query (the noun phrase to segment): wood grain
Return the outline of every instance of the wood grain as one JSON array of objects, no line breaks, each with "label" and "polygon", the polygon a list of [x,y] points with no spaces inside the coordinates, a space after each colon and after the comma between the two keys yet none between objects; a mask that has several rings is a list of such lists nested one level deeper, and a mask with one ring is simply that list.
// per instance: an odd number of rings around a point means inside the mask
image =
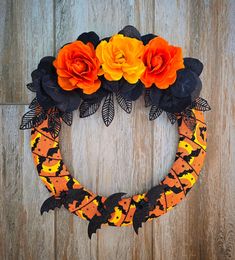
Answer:
[{"label": "wood grain", "polygon": [[19,121],[21,116],[25,111],[25,106],[0,106],[0,125],[1,129],[0,134],[0,213],[1,220],[0,233],[0,259],[6,260],[19,259],[53,259],[55,255],[54,246],[54,215],[49,215],[40,216],[40,207],[43,201],[48,197],[48,193],[42,184],[35,171],[29,145],[30,135],[30,131],[19,131]]},{"label": "wood grain", "polygon": [[16,0],[1,0],[0,3],[0,83],[0,104],[28,104],[32,98],[32,94],[27,91],[26,84],[31,81],[31,73],[37,66],[41,58],[49,55],[53,56],[54,52],[54,36],[53,13],[53,1],[49,0]]},{"label": "wood grain", "polygon": [[[135,25],[143,33],[153,32],[167,39],[173,44],[182,46],[184,55],[199,58],[204,64],[202,97],[206,98],[212,107],[212,111],[206,114],[209,135],[208,140],[208,154],[204,168],[199,180],[195,187],[181,204],[164,216],[151,222],[145,223],[137,236],[131,227],[114,228],[106,226],[89,240],[87,234],[87,222],[80,220],[63,209],[40,216],[39,211],[41,204],[49,195],[37,176],[32,162],[29,144],[29,132],[18,132],[19,119],[25,110],[24,106],[0,106],[0,187],[0,236],[5,238],[0,240],[0,259],[151,259],[176,260],[193,259],[235,259],[235,160],[235,28],[235,2],[231,0],[174,0],[170,1],[150,0],[112,0],[32,1],[28,0],[12,1],[1,1],[0,53],[0,103],[28,103],[33,96],[26,92],[24,84],[30,79],[30,73],[35,67],[42,56],[55,54],[62,44],[75,40],[81,32],[94,30],[102,37],[114,34],[127,24]],[[154,122],[148,121],[148,109],[143,107],[145,102],[141,99],[134,103],[132,115],[128,115],[115,103],[115,119],[107,129],[102,122],[100,109],[94,116],[80,120],[78,111],[74,112],[74,120],[71,128],[63,125],[61,137],[63,157],[72,174],[91,190],[107,196],[111,193],[121,191],[131,194],[143,191],[160,182],[169,170],[174,159],[178,139],[176,127],[171,125],[164,114]]]}]

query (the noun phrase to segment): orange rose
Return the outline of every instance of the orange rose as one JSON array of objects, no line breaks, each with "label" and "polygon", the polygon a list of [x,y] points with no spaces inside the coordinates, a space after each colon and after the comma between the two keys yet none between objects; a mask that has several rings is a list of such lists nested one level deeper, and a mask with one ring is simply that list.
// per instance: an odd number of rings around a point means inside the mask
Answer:
[{"label": "orange rose", "polygon": [[100,62],[96,56],[94,46],[90,43],[85,44],[80,41],[76,41],[66,45],[60,50],[56,59],[53,64],[55,66],[58,76],[58,83],[62,89],[69,91],[77,88],[82,89],[84,94],[92,94],[100,88],[101,83],[98,77],[98,73],[100,66]]},{"label": "orange rose", "polygon": [[177,75],[177,70],[184,68],[182,53],[182,48],[169,45],[167,41],[160,37],[156,37],[150,41],[145,47],[143,57],[143,61],[146,67],[145,71],[141,78],[141,80],[144,84],[146,88],[150,88],[153,83],[160,89],[165,89],[175,82]]},{"label": "orange rose", "polygon": [[117,34],[112,37],[108,42],[104,40],[97,46],[96,50],[96,54],[101,64],[100,75],[104,75],[105,78],[110,81],[117,81],[124,77],[129,83],[133,84],[137,82],[144,71],[145,67],[141,58],[143,52],[144,46],[142,42],[134,38],[127,37],[121,34]]}]

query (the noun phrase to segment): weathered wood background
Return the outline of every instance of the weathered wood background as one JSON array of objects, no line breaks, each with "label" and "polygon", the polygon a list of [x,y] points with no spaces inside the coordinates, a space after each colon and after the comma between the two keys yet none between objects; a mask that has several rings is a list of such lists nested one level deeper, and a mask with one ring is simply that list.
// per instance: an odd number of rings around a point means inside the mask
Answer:
[{"label": "weathered wood background", "polygon": [[[235,0],[171,0],[167,1],[141,0],[76,0],[71,1],[27,0],[0,0],[0,127],[0,259],[126,259],[161,259],[165,260],[212,259],[235,259],[235,86]],[[70,214],[63,209],[40,216],[39,210],[43,201],[48,197],[48,193],[40,181],[34,168],[29,146],[30,132],[18,130],[21,116],[27,109],[27,105],[33,96],[24,85],[30,81],[30,73],[37,65],[40,58],[47,55],[55,54],[59,47],[65,43],[74,40],[83,31],[94,30],[102,37],[114,34],[128,23],[134,25],[143,33],[153,32],[164,37],[172,43],[183,47],[184,55],[196,57],[202,60],[205,66],[202,78],[204,87],[202,93],[212,107],[212,111],[206,114],[209,132],[208,155],[200,180],[184,201],[172,211],[158,219],[144,225],[138,237],[131,228],[104,228],[89,241],[87,234],[87,223]],[[129,116],[116,106],[116,115],[113,123],[108,129],[104,126],[99,113],[87,119],[79,119],[78,112],[74,112],[74,122],[71,128],[64,126],[62,133],[63,146],[62,152],[71,172],[89,188],[104,195],[119,191],[135,192],[144,190],[159,182],[168,171],[173,161],[177,143],[176,128],[171,126],[164,115],[152,123],[147,120],[148,111],[143,106],[143,100],[139,100],[134,106],[134,112]]]}]

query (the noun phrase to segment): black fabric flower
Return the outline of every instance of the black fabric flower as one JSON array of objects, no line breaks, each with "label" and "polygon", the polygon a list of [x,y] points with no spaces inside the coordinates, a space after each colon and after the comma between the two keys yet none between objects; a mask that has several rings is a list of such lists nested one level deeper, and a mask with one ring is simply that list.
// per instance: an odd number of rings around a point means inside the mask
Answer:
[{"label": "black fabric flower", "polygon": [[65,91],[61,89],[57,82],[57,76],[56,71],[53,65],[54,57],[49,56],[41,59],[37,69],[33,71],[31,75],[32,77],[32,89],[36,92],[36,96],[39,103],[44,109],[48,109],[53,107],[57,107],[60,111],[65,112],[70,112],[77,109],[80,103],[80,91],[78,90],[69,91]]},{"label": "black fabric flower", "polygon": [[159,108],[167,112],[172,113],[179,113],[186,109],[187,107],[191,105],[193,101],[199,97],[202,86],[201,79],[200,81],[199,75],[201,74],[203,67],[202,63],[199,60],[191,58],[185,58],[184,61],[185,68],[178,71],[177,76],[175,83],[168,88],[163,90],[159,89],[154,85],[149,89],[150,93],[149,94],[152,105],[154,105]]},{"label": "black fabric flower", "polygon": [[134,101],[138,99],[142,94],[144,90],[144,86],[141,81],[136,82],[138,83],[132,84],[128,83],[124,78],[118,81],[109,81],[104,78],[101,79],[102,83],[101,87],[108,92],[117,93],[118,93],[123,96],[126,100],[130,101]]}]

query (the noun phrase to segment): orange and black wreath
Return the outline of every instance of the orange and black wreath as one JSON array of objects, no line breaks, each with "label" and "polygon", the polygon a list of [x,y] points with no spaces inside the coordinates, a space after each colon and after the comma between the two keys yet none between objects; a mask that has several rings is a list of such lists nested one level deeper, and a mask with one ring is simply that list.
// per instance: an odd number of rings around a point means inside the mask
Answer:
[{"label": "orange and black wreath", "polygon": [[[136,234],[142,223],[162,215],[170,210],[184,198],[197,180],[206,154],[207,130],[203,115],[204,111],[210,110],[207,101],[199,97],[202,85],[199,77],[203,69],[203,65],[198,59],[190,58],[183,58],[182,49],[169,44],[164,38],[153,34],[141,35],[133,26],[127,26],[117,34],[100,40],[99,36],[94,32],[83,33],[73,42],[65,44],[59,51],[56,57],[51,56],[42,58],[36,70],[32,71],[32,82],[26,86],[37,95],[29,105],[30,110],[23,116],[20,129],[32,129],[31,136],[31,146],[34,162],[39,175],[51,195],[43,204],[41,208],[41,214],[62,206],[81,218],[89,221],[88,230],[89,237],[104,224],[114,226],[124,226],[133,225]],[[72,111],[79,109],[81,119],[95,113],[101,105],[102,117],[105,125],[109,126],[114,117],[114,97],[125,112],[130,113],[132,109],[132,102],[138,99],[143,94],[145,98],[145,107],[150,107],[149,119],[154,120],[165,110],[171,123],[178,122],[179,142],[174,162],[167,176],[159,184],[148,191],[129,197],[124,193],[116,193],[106,197],[95,194],[87,189],[77,180],[72,177],[62,159],[59,144],[59,135],[62,121],[68,125],[72,125]]]}]

